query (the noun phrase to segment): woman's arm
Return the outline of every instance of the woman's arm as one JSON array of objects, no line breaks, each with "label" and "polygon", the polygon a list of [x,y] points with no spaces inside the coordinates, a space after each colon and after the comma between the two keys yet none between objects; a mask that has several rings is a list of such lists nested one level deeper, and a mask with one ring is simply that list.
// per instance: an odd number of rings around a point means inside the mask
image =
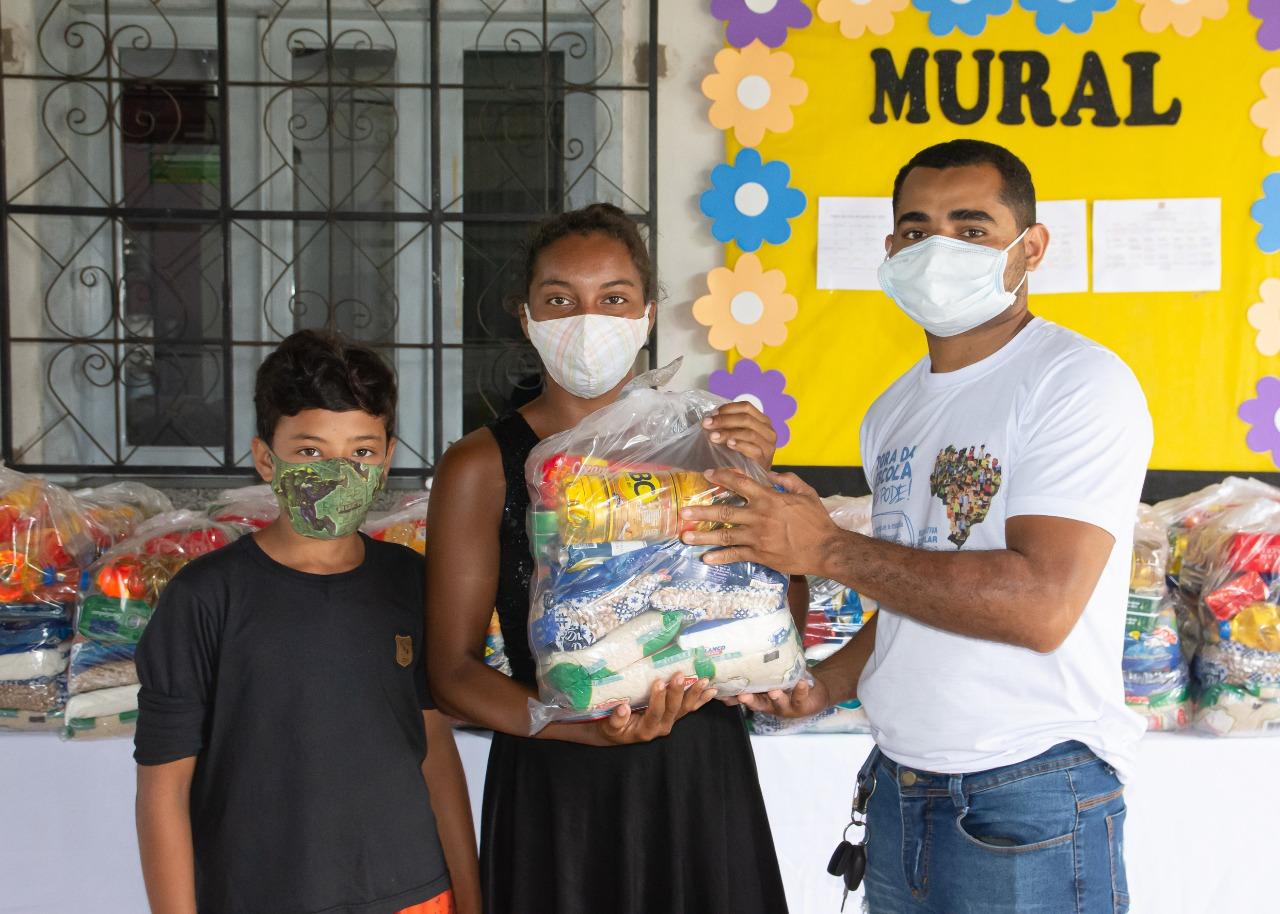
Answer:
[{"label": "woman's arm", "polygon": [[194,858],[189,805],[190,790],[196,759],[189,757],[161,765],[138,765],[137,777],[136,822],[143,875],[152,914],[196,914]]},{"label": "woman's arm", "polygon": [[457,914],[480,914],[482,906],[475,831],[467,783],[450,722],[439,711],[423,710],[423,716],[427,739],[427,754],[422,767],[424,778],[428,787],[441,843],[449,873]]},{"label": "woman's arm", "polygon": [[[499,571],[499,530],[506,491],[500,452],[490,432],[482,429],[457,442],[441,459],[432,488],[428,527],[431,533],[428,549],[427,624],[428,666],[432,696],[444,713],[493,730],[520,736],[530,735],[529,700],[538,698],[531,689],[488,667],[483,660],[483,640],[495,605]],[[609,717],[590,723],[550,724],[536,736],[602,746],[644,741],[668,734],[676,719],[714,699],[714,692],[704,680],[689,684],[655,683],[647,711],[635,714],[623,704]]]}]

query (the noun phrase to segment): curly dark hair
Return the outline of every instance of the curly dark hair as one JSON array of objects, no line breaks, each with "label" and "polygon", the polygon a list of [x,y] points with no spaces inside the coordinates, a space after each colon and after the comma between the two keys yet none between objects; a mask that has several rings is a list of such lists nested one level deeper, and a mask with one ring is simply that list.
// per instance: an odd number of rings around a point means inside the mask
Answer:
[{"label": "curly dark hair", "polygon": [[635,267],[643,280],[645,301],[654,301],[655,280],[649,249],[635,222],[616,206],[605,203],[596,203],[583,208],[552,216],[540,224],[526,247],[525,266],[525,281],[521,296],[531,287],[538,257],[545,249],[566,236],[602,234],[619,241],[626,247]]},{"label": "curly dark hair", "polygon": [[337,334],[314,330],[302,330],[287,337],[262,363],[257,372],[254,398],[258,436],[269,444],[280,420],[308,409],[339,411],[361,410],[384,420],[388,438],[394,437],[398,394],[395,375],[386,362],[370,348],[347,340]]}]

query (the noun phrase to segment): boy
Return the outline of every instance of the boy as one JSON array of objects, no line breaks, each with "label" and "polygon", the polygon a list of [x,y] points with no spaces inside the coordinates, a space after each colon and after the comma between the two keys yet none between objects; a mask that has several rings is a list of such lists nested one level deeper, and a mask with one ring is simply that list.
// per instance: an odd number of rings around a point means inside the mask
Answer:
[{"label": "boy", "polygon": [[401,546],[374,541],[358,533],[393,457],[396,390],[393,374],[373,351],[305,330],[288,338],[261,364],[255,390],[258,437],[251,443],[256,469],[277,493],[281,517],[266,529],[191,563],[169,583],[139,646],[140,708],[135,746],[138,769],[137,823],[143,870],[153,914],[443,914],[479,912],[479,879],[467,788],[450,728],[427,694],[423,638],[424,575],[421,557]]}]

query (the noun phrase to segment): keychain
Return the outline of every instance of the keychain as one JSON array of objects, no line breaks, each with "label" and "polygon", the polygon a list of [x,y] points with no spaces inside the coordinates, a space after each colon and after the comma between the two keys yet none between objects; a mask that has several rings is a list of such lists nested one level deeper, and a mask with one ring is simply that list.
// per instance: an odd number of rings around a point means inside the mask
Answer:
[{"label": "keychain", "polygon": [[[851,820],[845,829],[840,843],[831,857],[827,870],[830,875],[841,877],[844,883],[844,891],[840,911],[844,911],[848,894],[860,887],[866,868],[866,847],[869,837],[869,827],[866,817],[866,809],[876,786],[875,770],[868,772],[866,781],[859,779],[852,806]],[[861,840],[855,845],[848,840],[848,831],[856,826],[862,829]]]}]

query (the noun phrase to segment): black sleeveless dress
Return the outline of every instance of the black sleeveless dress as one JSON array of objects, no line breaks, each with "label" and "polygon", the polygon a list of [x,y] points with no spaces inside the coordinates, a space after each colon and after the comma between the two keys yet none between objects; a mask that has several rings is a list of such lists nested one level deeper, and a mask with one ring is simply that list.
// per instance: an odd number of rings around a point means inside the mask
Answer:
[{"label": "black sleeveless dress", "polygon": [[[480,865],[486,914],[785,914],[788,908],[742,709],[714,701],[677,722],[669,736],[638,745],[602,748],[494,733],[484,792]],[[534,686],[535,668],[526,633],[533,562],[525,524],[529,501],[523,466],[538,437],[519,413],[511,413],[489,426],[502,452],[507,491],[501,527],[501,556],[497,608],[514,678]]]}]

